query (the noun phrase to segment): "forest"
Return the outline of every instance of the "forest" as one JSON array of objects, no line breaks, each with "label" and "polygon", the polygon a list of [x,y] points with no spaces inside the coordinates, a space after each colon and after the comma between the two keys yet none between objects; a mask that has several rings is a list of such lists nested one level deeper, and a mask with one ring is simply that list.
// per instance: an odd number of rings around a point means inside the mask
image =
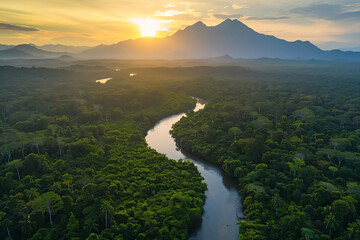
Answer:
[{"label": "forest", "polygon": [[114,79],[105,84],[95,83],[96,78],[107,77],[108,71],[75,71],[60,69],[28,68],[0,67],[0,148],[1,154],[0,177],[0,239],[92,239],[186,239],[191,226],[201,218],[206,186],[195,166],[190,162],[171,160],[147,147],[144,138],[147,129],[163,117],[193,108],[195,101],[186,94],[173,92],[174,85],[170,84],[164,87],[161,82],[147,82],[113,74]]},{"label": "forest", "polygon": [[222,90],[206,96],[208,102],[204,110],[190,114],[176,123],[172,131],[179,146],[219,166],[229,175],[238,179],[239,192],[243,198],[244,219],[239,220],[240,240],[281,239],[287,240],[300,239],[332,239],[341,240],[360,239],[360,181],[360,74],[356,68],[346,67],[309,67],[299,66],[294,68],[269,70],[253,75],[244,72],[241,76],[225,79],[213,79],[213,84]]},{"label": "forest", "polygon": [[[194,164],[188,161],[170,159],[147,146],[144,138],[147,131],[160,119],[179,112],[187,112],[187,116],[173,126],[172,134],[181,148],[218,166],[228,175],[236,179],[243,202],[244,219],[239,219],[240,240],[282,239],[287,240],[301,239],[340,240],[360,238],[360,72],[355,65],[350,64],[285,62],[279,63],[252,62],[243,66],[193,67],[159,67],[123,69],[118,72],[102,66],[76,66],[61,69],[0,67],[0,239],[16,240],[21,239],[88,239],[187,239],[193,226],[201,220],[205,198],[206,185]],[[195,102],[190,96],[200,97],[208,103],[203,110],[192,112]],[[96,79],[112,77],[106,84],[96,83]],[[138,73],[130,78],[129,73]]]}]

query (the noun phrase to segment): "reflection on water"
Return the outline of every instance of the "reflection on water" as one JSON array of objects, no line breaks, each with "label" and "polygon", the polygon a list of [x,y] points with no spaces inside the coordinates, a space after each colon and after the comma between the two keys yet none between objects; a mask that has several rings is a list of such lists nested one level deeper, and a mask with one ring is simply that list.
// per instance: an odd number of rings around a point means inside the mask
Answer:
[{"label": "reflection on water", "polygon": [[112,79],[113,78],[106,78],[102,79],[96,80],[96,83],[100,83],[104,84],[108,81]]},{"label": "reflection on water", "polygon": [[[188,239],[205,240],[233,240],[238,239],[239,236],[237,223],[239,218],[243,216],[241,209],[241,199],[237,191],[235,182],[224,175],[224,173],[217,167],[213,165],[182,152],[178,149],[174,140],[169,132],[171,129],[173,124],[180,120],[186,114],[177,114],[161,120],[153,129],[149,130],[146,137],[146,141],[150,147],[154,148],[157,152],[165,154],[170,158],[175,159],[184,159],[192,161],[197,167],[208,187],[208,189],[205,193],[207,197],[204,207],[204,211],[201,224]],[[194,110],[195,111],[201,110],[205,105],[198,102]]]}]

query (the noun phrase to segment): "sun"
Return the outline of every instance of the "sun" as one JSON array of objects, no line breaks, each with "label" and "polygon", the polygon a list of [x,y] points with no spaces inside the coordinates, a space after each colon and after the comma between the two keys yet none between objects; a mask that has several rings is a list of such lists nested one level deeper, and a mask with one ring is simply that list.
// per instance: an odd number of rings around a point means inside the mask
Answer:
[{"label": "sun", "polygon": [[146,19],[130,19],[131,21],[139,26],[141,35],[144,37],[155,37],[157,32],[157,31],[162,30],[161,27],[161,25],[162,21],[160,20],[152,19],[148,18]]}]

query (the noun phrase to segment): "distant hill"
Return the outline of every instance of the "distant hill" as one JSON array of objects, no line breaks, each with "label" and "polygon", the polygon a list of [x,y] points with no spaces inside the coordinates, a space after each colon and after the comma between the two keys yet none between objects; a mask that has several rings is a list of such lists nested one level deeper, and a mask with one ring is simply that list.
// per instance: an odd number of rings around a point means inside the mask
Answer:
[{"label": "distant hill", "polygon": [[39,49],[52,52],[61,52],[74,53],[78,53],[82,52],[91,48],[92,47],[84,46],[75,46],[67,45],[55,44],[57,45],[51,44],[46,44],[48,45],[36,46]]},{"label": "distant hill", "polygon": [[360,45],[359,47],[345,48],[340,49],[340,50],[345,51],[347,51],[360,52]]},{"label": "distant hill", "polygon": [[0,51],[0,58],[5,59],[17,59],[42,58],[56,58],[62,55],[66,55],[68,53],[58,53],[41,50],[34,46],[29,44],[23,44],[21,45],[13,46],[13,47],[3,50]]},{"label": "distant hill", "polygon": [[21,50],[13,48],[11,48],[9,49],[1,50],[0,53],[0,58],[6,59],[23,58],[21,59],[32,58],[36,57],[32,55]]},{"label": "distant hill", "polygon": [[63,55],[59,57],[56,59],[63,61],[74,61],[75,59],[75,58],[69,55]]},{"label": "distant hill", "polygon": [[98,59],[104,58],[123,59],[189,59],[212,58],[229,55],[235,58],[242,58],[253,59],[262,58],[301,59],[337,60],[360,61],[360,53],[344,52],[338,50],[330,51],[324,51],[307,41],[299,41],[289,42],[272,36],[259,33],[250,28],[238,20],[232,20],[228,19],[218,25],[209,27],[200,21],[179,31],[170,37],[160,38],[142,38],[134,40],[127,40],[111,45],[101,45],[85,51],[79,55],[80,57]]},{"label": "distant hill", "polygon": [[8,49],[14,46],[12,45],[6,45],[0,44],[0,50],[3,50]]}]

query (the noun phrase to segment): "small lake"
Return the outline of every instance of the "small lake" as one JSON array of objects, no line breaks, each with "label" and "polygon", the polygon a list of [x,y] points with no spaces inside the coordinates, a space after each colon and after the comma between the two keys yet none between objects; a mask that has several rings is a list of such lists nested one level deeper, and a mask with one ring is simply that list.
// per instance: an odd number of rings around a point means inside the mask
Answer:
[{"label": "small lake", "polygon": [[[176,145],[175,141],[169,132],[174,124],[187,114],[183,113],[165,118],[158,122],[153,129],[149,130],[146,137],[146,141],[148,145],[160,153],[166,154],[168,158],[177,160],[182,159],[188,160],[194,163],[203,177],[209,189],[205,193],[207,198],[204,207],[204,212],[201,223],[191,233],[189,240],[237,240],[239,236],[238,225],[236,224],[243,215],[242,211],[241,198],[238,193],[236,186],[236,182],[225,175],[223,171],[217,167],[205,161],[186,153],[182,152]],[[194,111],[200,111],[205,105],[197,101]]]},{"label": "small lake", "polygon": [[106,78],[102,79],[96,80],[96,83],[100,83],[104,84],[108,81],[112,79],[113,78]]}]

